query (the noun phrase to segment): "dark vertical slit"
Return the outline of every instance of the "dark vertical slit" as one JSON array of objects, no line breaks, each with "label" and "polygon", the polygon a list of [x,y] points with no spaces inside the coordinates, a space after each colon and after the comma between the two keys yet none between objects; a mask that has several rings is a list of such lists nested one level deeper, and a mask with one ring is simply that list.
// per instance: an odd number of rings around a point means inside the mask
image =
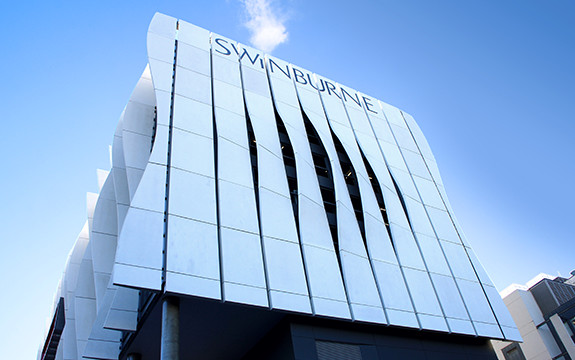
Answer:
[{"label": "dark vertical slit", "polygon": [[403,196],[403,195],[398,185],[390,171],[390,177],[392,181],[403,209],[407,220],[409,225],[413,233],[413,229],[412,227],[410,218],[407,209]]},{"label": "dark vertical slit", "polygon": [[255,195],[256,201],[256,205],[257,213],[260,214],[259,195],[258,176],[257,153],[257,145],[251,121],[248,114],[246,108],[246,119],[248,140],[250,156],[253,184]]},{"label": "dark vertical slit", "polygon": [[366,251],[368,250],[365,232],[365,227],[362,202],[361,201],[361,196],[356,172],[343,146],[335,134],[331,130],[331,135],[333,140],[340,165],[347,187],[355,215]]},{"label": "dark vertical slit", "polygon": [[[312,297],[311,287],[310,287],[307,267],[304,255],[303,245],[301,242],[301,237],[299,219],[298,189],[296,164],[295,155],[287,130],[274,104],[274,110],[276,121],[276,125],[279,137],[286,177],[288,185],[298,239],[303,268],[306,279],[306,284],[309,296]],[[310,305],[312,310],[312,314],[315,314],[315,310],[313,301],[310,301]]]},{"label": "dark vertical slit", "polygon": [[262,249],[262,256],[266,286],[266,292],[270,309],[272,305],[271,298],[269,291],[270,290],[265,253],[265,245],[263,239],[260,211],[260,204],[259,189],[257,155],[257,144],[252,125],[246,106],[244,101],[247,132],[250,156],[251,167],[256,206],[256,211],[258,223],[258,228],[260,236],[260,240]]},{"label": "dark vertical slit", "polygon": [[336,199],[332,172],[327,153],[322,143],[318,134],[303,110],[302,112],[306,131],[310,147],[323,202],[325,211],[329,226],[335,251],[342,276],[343,272],[339,250],[339,246],[337,224]]},{"label": "dark vertical slit", "polygon": [[167,273],[167,255],[168,233],[168,224],[169,202],[170,179],[171,159],[172,146],[173,126],[174,101],[175,95],[175,86],[176,76],[177,60],[178,40],[175,40],[174,45],[173,70],[172,77],[170,107],[169,121],[167,158],[166,165],[166,172],[165,195],[164,219],[162,261],[161,291],[164,292],[165,288]]},{"label": "dark vertical slit", "polygon": [[272,308],[272,301],[270,292],[269,279],[267,267],[267,259],[265,253],[265,246],[261,223],[259,190],[257,152],[257,143],[250,118],[245,97],[245,90],[243,82],[244,81],[241,63],[241,58],[239,64],[239,70],[242,83],[242,89],[244,109],[245,116],[249,150],[250,154],[250,160],[252,172],[252,176],[256,207],[256,214],[262,255],[262,259],[268,304],[269,308]]},{"label": "dark vertical slit", "polygon": [[369,163],[364,155],[363,151],[360,148],[360,153],[366,169],[372,188],[375,194],[378,205],[384,222],[385,227],[390,239],[392,247],[395,249],[394,241],[391,233],[389,221],[387,212],[383,196],[383,193],[378,180],[373,169]]},{"label": "dark vertical slit", "polygon": [[272,100],[272,104],[276,120],[276,124],[282,152],[282,156],[290,193],[290,199],[291,199],[299,245],[303,268],[306,280],[306,284],[310,300],[310,304],[312,312],[315,316],[314,302],[310,299],[314,296],[312,295],[307,267],[305,259],[303,245],[301,241],[301,237],[299,219],[299,212],[297,175],[295,155],[286,127],[277,110],[271,83],[270,70],[271,64],[268,68],[268,62],[264,62]]},{"label": "dark vertical slit", "polygon": [[152,130],[152,134],[150,146],[150,153],[152,152],[155,141],[157,129],[157,106],[154,106],[154,114]]},{"label": "dark vertical slit", "polygon": [[294,151],[286,129],[283,122],[274,107],[274,111],[276,120],[276,124],[279,137],[285,171],[292,205],[292,209],[294,214],[295,223],[298,235],[300,234],[299,223],[298,193],[297,174]]},{"label": "dark vertical slit", "polygon": [[223,260],[221,239],[220,218],[219,184],[218,165],[218,135],[216,121],[215,108],[214,85],[213,60],[213,53],[211,48],[210,50],[210,70],[212,113],[213,141],[214,165],[215,194],[216,212],[216,223],[218,246],[219,262],[220,282],[221,300],[225,302]]}]

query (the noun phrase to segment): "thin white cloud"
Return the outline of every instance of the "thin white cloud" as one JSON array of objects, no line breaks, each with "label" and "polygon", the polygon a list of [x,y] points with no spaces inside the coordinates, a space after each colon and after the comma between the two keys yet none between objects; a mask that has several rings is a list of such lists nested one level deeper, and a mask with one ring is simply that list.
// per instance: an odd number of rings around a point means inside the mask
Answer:
[{"label": "thin white cloud", "polygon": [[247,21],[243,24],[250,30],[251,36],[250,41],[253,46],[268,53],[272,52],[278,45],[288,40],[288,33],[284,24],[285,19],[277,15],[278,8],[273,8],[273,0],[241,0],[245,8],[247,16]]}]

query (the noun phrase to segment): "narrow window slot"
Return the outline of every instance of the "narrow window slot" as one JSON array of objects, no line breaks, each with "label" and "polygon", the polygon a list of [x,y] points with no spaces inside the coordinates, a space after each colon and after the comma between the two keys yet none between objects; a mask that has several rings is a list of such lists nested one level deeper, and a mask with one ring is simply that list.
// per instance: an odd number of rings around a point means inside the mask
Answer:
[{"label": "narrow window slot", "polygon": [[294,151],[284,124],[274,106],[274,110],[276,122],[276,125],[279,137],[282,154],[286,175],[295,222],[298,233],[299,235],[299,220],[298,197],[297,174]]},{"label": "narrow window slot", "polygon": [[302,114],[308,139],[310,142],[310,149],[312,153],[312,158],[315,167],[324,207],[331,234],[332,240],[340,269],[343,277],[341,261],[339,251],[339,245],[337,223],[336,201],[333,178],[329,164],[329,159],[326,151],[315,129],[306,114],[302,110]]},{"label": "narrow window slot", "polygon": [[356,172],[348,155],[338,137],[331,131],[332,138],[335,146],[340,165],[348,190],[355,215],[366,251],[368,250],[365,232],[365,226],[363,212],[363,207],[362,205]]},{"label": "narrow window slot", "polygon": [[373,190],[375,194],[378,205],[380,209],[381,214],[392,245],[395,249],[393,238],[391,233],[387,211],[385,205],[382,191],[377,178],[371,166],[367,160],[360,148],[360,152]]}]

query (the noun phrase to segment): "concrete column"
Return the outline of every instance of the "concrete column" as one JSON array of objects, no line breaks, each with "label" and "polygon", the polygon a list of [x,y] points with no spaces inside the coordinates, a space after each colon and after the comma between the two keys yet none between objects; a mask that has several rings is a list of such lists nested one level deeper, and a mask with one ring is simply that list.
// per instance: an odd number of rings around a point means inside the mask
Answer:
[{"label": "concrete column", "polygon": [[161,341],[161,360],[179,360],[179,299],[176,297],[164,297],[162,305],[162,318]]}]

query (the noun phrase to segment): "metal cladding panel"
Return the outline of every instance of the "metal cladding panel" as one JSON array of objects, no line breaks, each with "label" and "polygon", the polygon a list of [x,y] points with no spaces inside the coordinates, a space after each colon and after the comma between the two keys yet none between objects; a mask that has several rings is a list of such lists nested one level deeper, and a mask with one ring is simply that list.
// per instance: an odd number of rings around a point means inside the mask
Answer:
[{"label": "metal cladding panel", "polygon": [[[313,93],[306,90],[299,90],[305,85],[296,81],[299,96],[307,98],[305,102],[312,109],[322,105],[327,119],[311,110],[307,113],[306,104],[303,107],[312,125],[316,130],[327,153],[332,170],[337,210],[337,224],[339,248],[342,271],[348,292],[348,298],[351,305],[353,318],[357,320],[386,323],[385,317],[373,274],[355,215],[332,136],[333,125],[330,129],[330,122],[348,123],[347,116],[342,104],[337,95],[326,95],[320,92]],[[330,82],[320,78],[316,83],[321,82],[335,86]],[[366,312],[365,305],[374,308]]]},{"label": "metal cladding panel", "polygon": [[[220,44],[226,44],[230,49],[238,50],[237,43],[212,33],[212,57],[213,93],[217,139],[217,149],[218,199],[222,270],[223,292],[222,296],[224,300],[247,303],[262,306],[268,306],[266,278],[262,249],[262,245],[253,178],[251,158],[249,147],[248,130],[238,54],[225,48]],[[237,257],[240,252],[243,257]]]},{"label": "metal cladding panel", "polygon": [[[514,323],[487,274],[469,246],[449,204],[433,154],[419,127],[410,115],[383,102],[199,27],[156,13],[147,33],[148,64],[121,116],[113,139],[111,171],[106,181],[100,180],[100,196],[88,195],[88,222],[69,258],[60,291],[65,300],[67,325],[62,336],[61,358],[115,358],[120,331],[137,329],[138,289],[150,289],[333,318],[511,340],[521,340]],[[351,170],[355,184],[347,184]],[[349,160],[349,170],[341,167]]]},{"label": "metal cladding panel", "polygon": [[314,314],[326,316],[349,318],[350,315],[337,258],[334,249],[321,195],[302,115],[292,77],[293,71],[289,64],[278,59],[268,57],[267,68],[274,104],[281,121],[285,125],[294,154],[297,177],[297,207],[299,214],[307,214],[298,218],[299,230],[299,242]]}]

